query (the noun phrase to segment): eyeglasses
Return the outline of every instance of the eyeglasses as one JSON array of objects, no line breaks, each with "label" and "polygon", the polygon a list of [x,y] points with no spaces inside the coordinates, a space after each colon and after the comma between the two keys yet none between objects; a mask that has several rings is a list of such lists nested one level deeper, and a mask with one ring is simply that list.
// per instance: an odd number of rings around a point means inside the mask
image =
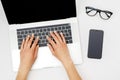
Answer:
[{"label": "eyeglasses", "polygon": [[90,16],[95,16],[98,12],[99,14],[99,15],[102,19],[107,20],[111,17],[113,13],[109,11],[105,10],[96,9],[92,7],[88,7],[87,5],[86,10],[86,14]]}]

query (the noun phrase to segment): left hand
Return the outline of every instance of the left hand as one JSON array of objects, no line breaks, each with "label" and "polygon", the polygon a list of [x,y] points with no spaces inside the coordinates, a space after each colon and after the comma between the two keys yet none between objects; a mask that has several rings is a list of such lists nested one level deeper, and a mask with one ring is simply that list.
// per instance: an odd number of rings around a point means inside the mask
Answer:
[{"label": "left hand", "polygon": [[33,38],[34,40],[34,36],[33,33],[31,38],[29,35],[27,37],[25,41],[24,39],[21,46],[20,55],[20,65],[19,70],[25,71],[29,72],[37,57],[39,46],[37,45],[39,40],[39,37],[36,38],[33,44],[32,45]]}]

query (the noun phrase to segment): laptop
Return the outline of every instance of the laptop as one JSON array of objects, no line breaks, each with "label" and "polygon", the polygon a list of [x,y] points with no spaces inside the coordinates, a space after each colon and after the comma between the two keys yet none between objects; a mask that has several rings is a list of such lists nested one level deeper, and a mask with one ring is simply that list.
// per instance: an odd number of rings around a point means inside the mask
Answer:
[{"label": "laptop", "polygon": [[70,53],[71,57],[75,65],[76,64],[81,64],[82,62],[81,50],[80,41],[79,29],[76,11],[76,1],[74,0],[1,0],[6,16],[7,20],[8,20],[9,28],[10,46],[10,47],[12,58],[13,71],[18,71],[20,60],[20,48],[22,41],[29,33],[30,36],[33,32],[36,38],[36,36],[38,36],[40,37],[39,46],[40,46],[39,50],[38,57],[32,68],[33,69],[40,69],[44,68],[61,66],[62,65],[61,62],[56,59],[52,54],[46,44],[47,44],[46,35],[49,35],[49,32],[52,31],[62,32],[64,34]]}]

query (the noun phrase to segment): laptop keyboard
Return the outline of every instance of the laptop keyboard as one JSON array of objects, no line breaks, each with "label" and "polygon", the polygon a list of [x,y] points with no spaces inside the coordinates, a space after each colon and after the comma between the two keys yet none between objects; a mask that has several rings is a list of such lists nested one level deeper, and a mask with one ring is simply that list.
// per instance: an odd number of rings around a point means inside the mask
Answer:
[{"label": "laptop keyboard", "polygon": [[66,40],[67,45],[68,44],[73,42],[72,39],[72,35],[71,28],[70,24],[61,24],[59,25],[54,25],[41,27],[27,28],[21,29],[17,29],[17,33],[18,45],[18,49],[20,49],[21,45],[23,39],[25,39],[27,35],[31,35],[33,33],[35,37],[39,36],[40,37],[40,41],[38,43],[40,47],[47,46],[48,40],[47,42],[46,36],[49,35],[50,35],[50,31],[53,32],[53,31],[57,31],[58,33],[62,32],[63,33]]}]

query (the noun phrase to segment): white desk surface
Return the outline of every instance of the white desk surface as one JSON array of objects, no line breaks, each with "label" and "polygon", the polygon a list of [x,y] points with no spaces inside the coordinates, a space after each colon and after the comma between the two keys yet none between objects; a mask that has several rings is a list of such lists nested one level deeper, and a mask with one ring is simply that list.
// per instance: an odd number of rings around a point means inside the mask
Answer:
[{"label": "white desk surface", "polygon": [[[120,21],[120,9],[119,0],[78,0],[77,2],[79,21],[81,42],[83,59],[83,64],[76,66],[83,79],[84,80],[120,80]],[[0,3],[0,80],[14,80],[16,75],[12,70],[11,53],[10,55],[9,43],[8,28],[8,24],[1,5]],[[104,38],[103,51],[103,55],[101,60],[92,59],[88,59],[87,57],[88,39],[89,33],[89,29],[100,29],[104,30]],[[40,70],[35,70],[31,71],[29,76],[28,79],[29,80],[68,80],[68,78],[65,71],[63,67],[59,67],[55,68],[48,68]],[[91,6],[93,7],[112,11],[114,13],[110,20],[105,21],[100,18],[99,15],[92,17],[87,16],[85,12],[85,6]]]}]

